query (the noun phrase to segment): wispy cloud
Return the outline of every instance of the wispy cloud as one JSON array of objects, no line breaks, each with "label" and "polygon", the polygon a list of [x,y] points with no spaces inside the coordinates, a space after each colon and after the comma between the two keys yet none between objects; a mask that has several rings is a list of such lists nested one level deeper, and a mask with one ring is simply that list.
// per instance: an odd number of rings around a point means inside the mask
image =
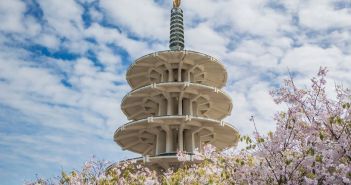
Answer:
[{"label": "wispy cloud", "polygon": [[[54,0],[0,1],[0,178],[7,184],[17,184],[34,177],[36,173],[48,177],[56,175],[61,169],[79,168],[82,163],[93,155],[113,161],[127,158],[134,154],[121,150],[112,140],[114,129],[128,121],[119,108],[123,97],[130,89],[125,80],[126,69],[135,59],[150,52],[168,49],[169,15],[172,1],[86,0],[67,0],[63,2]],[[219,1],[207,0],[183,1],[186,28],[185,33],[186,48],[204,52],[219,58],[226,67],[229,75],[228,84],[225,89],[232,96],[234,107],[232,115],[226,119],[237,127],[242,134],[250,134],[253,130],[253,126],[249,121],[250,115],[255,115],[258,129],[263,132],[274,129],[273,114],[276,110],[284,108],[275,105],[268,93],[270,89],[278,87],[282,79],[286,77],[289,71],[293,74],[298,85],[303,86],[309,83],[309,79],[318,69],[320,65],[327,66],[330,71],[330,93],[335,81],[350,87],[351,83],[350,67],[351,53],[351,3],[347,0],[288,0],[284,1],[268,0],[223,0]]]}]

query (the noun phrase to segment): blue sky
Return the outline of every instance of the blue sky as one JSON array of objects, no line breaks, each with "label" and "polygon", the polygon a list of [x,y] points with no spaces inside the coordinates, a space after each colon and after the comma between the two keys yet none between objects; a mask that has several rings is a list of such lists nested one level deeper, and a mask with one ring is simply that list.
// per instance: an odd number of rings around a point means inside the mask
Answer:
[{"label": "blue sky", "polygon": [[[51,177],[57,175],[62,170],[80,169],[84,161],[89,160],[94,154],[97,158],[115,161],[136,156],[136,154],[121,150],[113,141],[113,132],[120,126],[128,121],[119,108],[123,97],[130,89],[125,80],[126,69],[137,58],[154,51],[168,49],[169,17],[172,0],[140,0],[136,1],[124,0],[0,0],[0,178],[2,184],[21,184],[26,180],[34,179],[36,175],[43,177]],[[268,92],[279,85],[291,70],[297,84],[302,87],[308,84],[310,79],[318,70],[319,66],[329,67],[328,91],[332,96],[334,83],[342,83],[346,88],[351,86],[351,3],[347,0],[183,0],[182,5],[185,15],[185,35],[186,49],[203,52],[220,59],[228,70],[229,78],[225,90],[232,96],[234,107],[231,115],[225,120],[232,123],[243,134],[252,134],[253,128],[249,121],[251,114],[256,117],[258,129],[263,133],[274,129],[273,113],[283,107],[274,104]]]}]

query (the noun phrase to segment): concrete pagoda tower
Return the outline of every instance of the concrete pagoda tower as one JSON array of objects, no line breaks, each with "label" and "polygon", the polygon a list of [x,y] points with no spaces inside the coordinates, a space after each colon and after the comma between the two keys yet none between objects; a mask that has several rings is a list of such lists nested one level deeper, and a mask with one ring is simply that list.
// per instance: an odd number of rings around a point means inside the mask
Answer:
[{"label": "concrete pagoda tower", "polygon": [[226,84],[227,73],[223,65],[216,59],[208,55],[193,51],[184,50],[183,12],[180,6],[180,0],[174,0],[171,12],[170,35],[170,50],[151,53],[136,60],[129,68],[127,72],[127,81],[133,90],[124,97],[121,104],[121,108],[130,121],[115,131],[114,141],[124,149],[141,154],[144,157],[138,158],[148,164],[165,168],[179,164],[175,153],[180,150],[192,154],[196,148],[202,149],[205,144],[209,143],[215,146],[219,150],[236,146],[239,139],[239,133],[234,127],[221,120],[229,115],[233,107],[231,99],[221,88]]}]

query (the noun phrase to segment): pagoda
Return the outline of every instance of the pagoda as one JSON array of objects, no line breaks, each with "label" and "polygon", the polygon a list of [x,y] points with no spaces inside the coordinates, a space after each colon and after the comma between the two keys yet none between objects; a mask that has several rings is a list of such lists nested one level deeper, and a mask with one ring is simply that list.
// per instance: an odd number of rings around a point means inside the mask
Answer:
[{"label": "pagoda", "polygon": [[239,133],[232,125],[223,121],[226,116],[230,115],[233,105],[230,96],[220,89],[226,85],[227,73],[223,65],[215,58],[202,53],[184,49],[184,36],[183,11],[180,7],[180,0],[174,0],[171,12],[170,31],[170,50],[154,52],[138,59],[130,66],[126,74],[127,80],[132,89],[122,100],[121,109],[130,121],[116,130],[114,136],[114,140],[122,149],[132,151],[142,155],[138,160],[143,161],[148,165],[161,167],[165,169],[179,165],[176,153],[180,151],[187,153],[191,156],[196,149],[201,150],[205,144],[212,144],[219,150],[235,147],[239,139]]}]

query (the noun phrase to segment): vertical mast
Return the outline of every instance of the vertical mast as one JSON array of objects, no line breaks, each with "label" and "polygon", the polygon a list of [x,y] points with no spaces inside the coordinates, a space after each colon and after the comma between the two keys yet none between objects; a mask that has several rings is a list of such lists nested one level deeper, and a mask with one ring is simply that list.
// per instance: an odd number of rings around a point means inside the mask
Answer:
[{"label": "vertical mast", "polygon": [[173,7],[171,11],[170,31],[170,42],[169,46],[171,50],[183,50],[184,48],[184,35],[183,16],[183,12],[181,8],[180,7],[180,0],[173,0]]}]

